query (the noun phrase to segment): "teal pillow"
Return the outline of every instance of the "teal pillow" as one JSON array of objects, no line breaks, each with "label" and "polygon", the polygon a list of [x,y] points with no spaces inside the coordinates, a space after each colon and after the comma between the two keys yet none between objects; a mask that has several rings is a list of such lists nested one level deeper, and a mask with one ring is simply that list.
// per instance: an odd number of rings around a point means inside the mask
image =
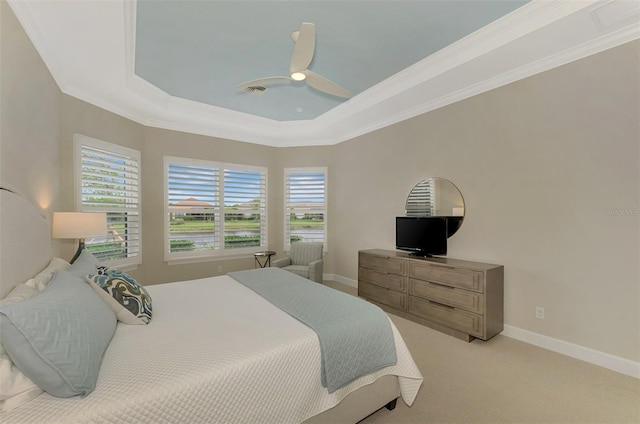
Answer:
[{"label": "teal pillow", "polygon": [[2,343],[5,349],[17,367],[21,371],[43,390],[56,397],[84,396],[94,391],[103,355],[115,331],[117,321],[114,313],[81,278],[65,271],[57,270],[45,291],[27,300],[11,305],[0,307],[0,327]]},{"label": "teal pillow", "polygon": [[94,274],[96,271],[96,267],[101,265],[100,261],[91,253],[85,249],[71,266],[66,270],[70,273],[83,278],[89,274]]}]

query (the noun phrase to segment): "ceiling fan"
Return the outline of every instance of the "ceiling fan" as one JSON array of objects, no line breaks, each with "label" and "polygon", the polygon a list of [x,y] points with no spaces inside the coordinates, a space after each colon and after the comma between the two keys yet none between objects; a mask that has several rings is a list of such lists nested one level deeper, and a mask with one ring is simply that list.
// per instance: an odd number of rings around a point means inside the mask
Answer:
[{"label": "ceiling fan", "polygon": [[346,98],[352,97],[350,92],[322,76],[308,69],[314,55],[315,43],[315,24],[306,22],[301,25],[300,30],[292,32],[291,37],[295,44],[289,71],[290,76],[278,76],[262,78],[246,82],[235,86],[247,92],[264,92],[266,84],[283,80],[306,81],[309,86],[317,90],[336,96]]}]

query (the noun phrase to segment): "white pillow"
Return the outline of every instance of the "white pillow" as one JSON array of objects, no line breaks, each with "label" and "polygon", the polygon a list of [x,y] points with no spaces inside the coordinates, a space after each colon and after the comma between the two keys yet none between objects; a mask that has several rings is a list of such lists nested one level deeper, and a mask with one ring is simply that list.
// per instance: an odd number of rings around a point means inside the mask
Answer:
[{"label": "white pillow", "polygon": [[[9,357],[1,343],[0,344],[0,385],[0,412],[4,412],[9,411],[33,399],[44,392],[36,385],[17,368]],[[14,304],[30,298],[39,292],[34,288],[25,284],[18,284],[6,297],[0,301],[0,306]]]},{"label": "white pillow", "polygon": [[17,285],[7,296],[0,301],[0,306],[8,305],[17,303],[30,298],[40,292],[26,283]]},{"label": "white pillow", "polygon": [[25,284],[38,290],[39,291],[43,291],[46,287],[51,279],[53,274],[57,270],[66,270],[72,265],[60,258],[54,257],[45,268],[41,272],[31,279],[26,282]]}]

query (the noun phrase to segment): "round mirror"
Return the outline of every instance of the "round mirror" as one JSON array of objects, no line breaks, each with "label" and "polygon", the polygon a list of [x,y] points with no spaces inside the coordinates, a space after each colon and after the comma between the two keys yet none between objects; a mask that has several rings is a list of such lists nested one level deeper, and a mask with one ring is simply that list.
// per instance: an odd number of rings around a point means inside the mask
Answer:
[{"label": "round mirror", "polygon": [[451,237],[460,227],[464,218],[465,211],[464,200],[460,191],[453,183],[443,178],[434,177],[428,178],[418,183],[410,192],[406,202],[405,211],[407,216],[442,216],[447,217],[448,237]]}]

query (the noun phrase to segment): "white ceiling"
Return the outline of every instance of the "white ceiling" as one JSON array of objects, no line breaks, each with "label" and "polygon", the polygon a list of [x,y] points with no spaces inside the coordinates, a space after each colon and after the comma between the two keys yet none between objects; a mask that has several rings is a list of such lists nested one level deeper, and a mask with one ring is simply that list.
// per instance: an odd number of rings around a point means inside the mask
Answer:
[{"label": "white ceiling", "polygon": [[[63,92],[146,125],[274,146],[294,146],[334,144],[595,53],[640,38],[640,3],[636,0],[581,0],[363,1],[121,1],[51,1],[11,0],[8,1]],[[351,91],[355,95],[347,100],[320,93],[303,84],[290,82],[271,87],[260,97],[237,90],[234,85],[256,78],[287,74],[293,46],[289,34],[304,22],[316,23],[316,54],[310,68]]]}]

